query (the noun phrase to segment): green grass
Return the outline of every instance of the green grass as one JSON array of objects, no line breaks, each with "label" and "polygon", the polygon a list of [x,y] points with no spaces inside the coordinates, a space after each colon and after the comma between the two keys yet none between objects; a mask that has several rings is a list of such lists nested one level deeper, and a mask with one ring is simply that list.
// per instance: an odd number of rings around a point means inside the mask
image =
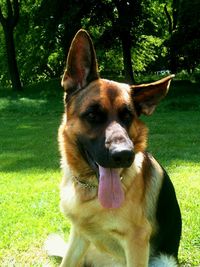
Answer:
[{"label": "green grass", "polygon": [[[16,94],[6,91],[0,91],[0,199],[0,266],[42,266],[46,264],[56,266],[56,262],[48,258],[43,251],[43,243],[49,233],[57,232],[67,236],[70,225],[59,212],[59,184],[61,177],[59,166],[59,155],[57,141],[57,130],[60,122],[63,109],[62,92],[58,85],[58,81],[52,81],[27,88],[24,93]],[[152,117],[142,117],[150,128],[149,149],[166,169],[171,177],[176,189],[182,212],[183,222],[183,232],[179,256],[182,266],[200,266],[200,260],[200,150],[200,87],[195,84],[179,82],[174,83],[168,96],[160,105]]]}]

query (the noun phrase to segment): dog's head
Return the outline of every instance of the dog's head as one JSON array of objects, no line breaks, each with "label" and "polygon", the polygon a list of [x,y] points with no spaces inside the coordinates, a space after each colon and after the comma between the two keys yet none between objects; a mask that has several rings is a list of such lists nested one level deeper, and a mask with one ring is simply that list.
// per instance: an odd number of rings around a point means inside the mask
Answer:
[{"label": "dog's head", "polygon": [[[140,114],[151,115],[158,103],[167,93],[173,75],[167,77],[154,83],[139,85],[129,85],[108,80],[100,79],[98,74],[96,56],[92,42],[86,31],[80,30],[73,39],[67,59],[67,67],[63,76],[62,83],[65,93],[66,118],[62,132],[67,160],[72,169],[81,174],[87,169],[87,172],[95,172],[100,179],[100,190],[104,187],[109,188],[109,182],[114,184],[116,191],[120,191],[118,178],[117,169],[126,168],[130,167],[134,160],[135,153],[145,150],[147,138],[147,127],[139,120]],[[104,199],[102,202],[109,207],[114,207],[118,204],[108,204],[109,201]],[[102,189],[104,195],[106,189]]]}]

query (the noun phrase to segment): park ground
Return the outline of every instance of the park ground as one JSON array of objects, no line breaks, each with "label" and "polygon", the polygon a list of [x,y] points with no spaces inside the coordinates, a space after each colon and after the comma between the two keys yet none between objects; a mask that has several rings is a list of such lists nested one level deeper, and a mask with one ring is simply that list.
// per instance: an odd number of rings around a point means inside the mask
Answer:
[{"label": "park ground", "polygon": [[[67,238],[71,224],[61,215],[59,208],[59,184],[61,177],[59,166],[59,154],[57,142],[57,132],[61,119],[63,108],[62,90],[58,81],[54,80],[49,82],[41,83],[28,87],[21,93],[14,93],[8,90],[0,90],[0,266],[56,266],[58,262],[47,257],[43,249],[44,241],[50,233],[58,233]],[[183,230],[179,256],[181,266],[187,267],[194,266],[200,266],[200,135],[200,85],[189,81],[173,81],[169,94],[151,117],[143,117],[150,130],[149,145],[148,149],[165,168],[168,172],[175,186],[182,213],[183,223]]]}]

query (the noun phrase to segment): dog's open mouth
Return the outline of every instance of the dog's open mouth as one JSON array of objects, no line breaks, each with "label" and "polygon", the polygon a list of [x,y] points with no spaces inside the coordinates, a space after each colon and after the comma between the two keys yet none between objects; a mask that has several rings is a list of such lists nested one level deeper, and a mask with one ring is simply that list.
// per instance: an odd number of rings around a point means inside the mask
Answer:
[{"label": "dog's open mouth", "polygon": [[110,208],[108,209],[115,208],[119,208],[122,204],[124,200],[124,193],[122,187],[122,185],[120,179],[119,169],[113,168],[105,168],[101,166],[93,160],[91,156],[88,152],[89,151],[85,151],[88,163],[95,172],[99,180],[98,193],[98,198],[101,204],[104,208]]}]

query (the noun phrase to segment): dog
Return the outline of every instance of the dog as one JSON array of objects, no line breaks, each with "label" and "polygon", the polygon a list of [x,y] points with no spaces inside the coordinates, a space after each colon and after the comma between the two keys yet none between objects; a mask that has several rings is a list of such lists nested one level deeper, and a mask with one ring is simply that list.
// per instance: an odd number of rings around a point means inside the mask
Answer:
[{"label": "dog", "polygon": [[139,267],[154,266],[167,267],[177,266],[178,251],[181,234],[181,215],[174,188],[166,172],[150,153],[146,152],[148,129],[140,118],[142,114],[151,115],[160,101],[167,94],[171,80],[175,75],[171,75],[153,83],[136,85],[130,85],[100,78],[98,73],[96,55],[92,41],[88,33],[82,29],[74,36],[67,58],[67,65],[62,80],[62,85],[65,91],[64,96],[65,111],[62,123],[59,129],[59,143],[62,159],[63,178],[61,185],[61,210],[70,220],[72,224],[68,244],[54,236],[49,239],[46,246],[50,255],[63,256],[61,266],[66,267],[90,266],[95,267]]}]

